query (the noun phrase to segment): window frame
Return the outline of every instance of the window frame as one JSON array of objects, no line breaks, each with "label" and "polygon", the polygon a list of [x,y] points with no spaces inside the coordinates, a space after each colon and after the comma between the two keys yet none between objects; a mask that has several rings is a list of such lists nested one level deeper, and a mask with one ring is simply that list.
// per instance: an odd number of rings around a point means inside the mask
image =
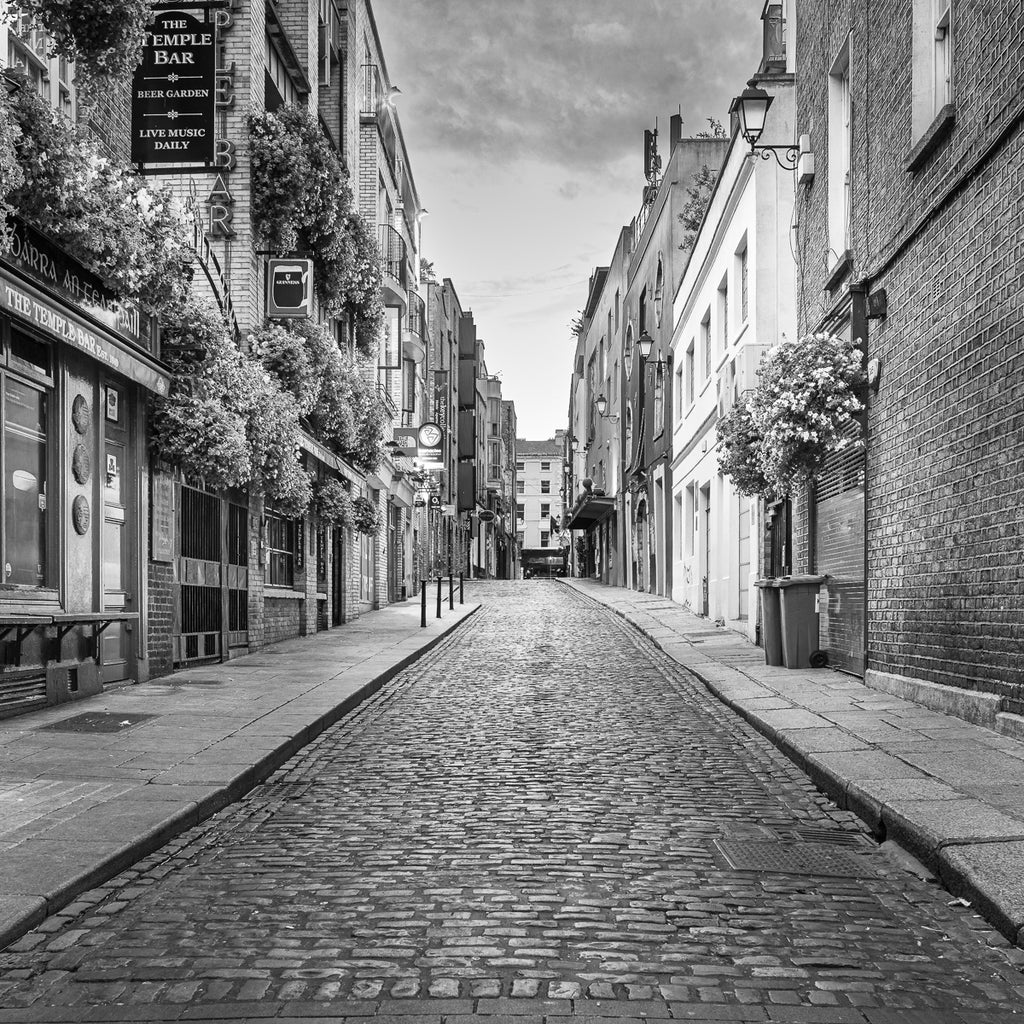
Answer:
[{"label": "window frame", "polygon": [[[297,576],[302,567],[301,558],[301,549],[303,541],[302,519],[290,519],[272,510],[267,510],[265,514],[266,562],[266,586],[286,589],[295,589]],[[278,575],[274,558],[274,554],[286,556],[290,578],[285,581],[274,577]],[[274,525],[289,529],[289,546],[282,546],[275,544],[275,538],[272,536]]]}]

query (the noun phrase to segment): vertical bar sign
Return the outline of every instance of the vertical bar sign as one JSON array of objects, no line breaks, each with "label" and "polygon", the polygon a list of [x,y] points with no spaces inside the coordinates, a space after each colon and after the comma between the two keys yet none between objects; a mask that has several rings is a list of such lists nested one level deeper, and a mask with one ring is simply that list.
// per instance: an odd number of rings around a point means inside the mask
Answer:
[{"label": "vertical bar sign", "polygon": [[142,61],[133,78],[132,111],[132,162],[139,164],[211,164],[214,158],[215,136],[216,37],[214,23],[208,19],[208,11],[200,18],[180,10],[158,12],[147,29]]}]

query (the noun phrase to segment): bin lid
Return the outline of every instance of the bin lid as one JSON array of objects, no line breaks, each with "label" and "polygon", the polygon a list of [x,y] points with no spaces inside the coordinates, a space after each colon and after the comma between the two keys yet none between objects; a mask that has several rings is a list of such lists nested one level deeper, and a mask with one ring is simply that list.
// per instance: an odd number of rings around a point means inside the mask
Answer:
[{"label": "bin lid", "polygon": [[767,578],[754,581],[754,586],[762,589],[771,588],[777,588],[781,585],[779,579],[775,578]]},{"label": "bin lid", "polygon": [[796,585],[819,585],[825,581],[828,577],[824,575],[816,575],[807,574],[803,575],[793,575],[779,578],[775,581],[777,586],[784,588]]}]

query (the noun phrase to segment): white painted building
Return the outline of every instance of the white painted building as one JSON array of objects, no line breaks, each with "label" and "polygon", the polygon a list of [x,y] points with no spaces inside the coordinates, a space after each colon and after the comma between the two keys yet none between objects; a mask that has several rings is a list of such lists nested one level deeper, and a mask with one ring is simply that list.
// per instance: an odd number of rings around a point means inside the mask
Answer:
[{"label": "white painted building", "polygon": [[539,567],[561,561],[563,504],[561,493],[563,486],[565,443],[565,430],[558,430],[554,438],[541,441],[516,440],[516,527],[524,572],[533,564]]},{"label": "white painted building", "polygon": [[[759,574],[763,518],[759,499],[740,496],[719,469],[715,425],[744,391],[754,388],[761,354],[783,336],[796,337],[796,267],[790,244],[796,180],[793,172],[781,169],[775,159],[753,158],[738,131],[733,138],[673,305],[672,369],[673,373],[673,599],[756,640],[758,613],[757,591],[752,584]],[[758,84],[774,96],[761,143],[779,145],[795,143],[795,91],[791,74],[760,75]]]}]

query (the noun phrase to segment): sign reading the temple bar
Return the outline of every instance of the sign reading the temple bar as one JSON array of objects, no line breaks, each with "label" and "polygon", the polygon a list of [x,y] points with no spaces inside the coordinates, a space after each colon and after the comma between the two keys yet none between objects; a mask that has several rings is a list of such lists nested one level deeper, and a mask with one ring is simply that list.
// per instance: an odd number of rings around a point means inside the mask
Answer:
[{"label": "sign reading the temple bar", "polygon": [[159,12],[147,30],[142,62],[134,74],[132,112],[132,161],[139,164],[209,164],[214,160],[215,142],[216,60],[216,32],[208,11],[200,18],[180,10]]},{"label": "sign reading the temple bar", "polygon": [[269,259],[267,266],[267,295],[266,302],[267,316],[273,318],[298,317],[304,318],[312,316],[312,300],[313,270],[312,261],[308,259]]}]

